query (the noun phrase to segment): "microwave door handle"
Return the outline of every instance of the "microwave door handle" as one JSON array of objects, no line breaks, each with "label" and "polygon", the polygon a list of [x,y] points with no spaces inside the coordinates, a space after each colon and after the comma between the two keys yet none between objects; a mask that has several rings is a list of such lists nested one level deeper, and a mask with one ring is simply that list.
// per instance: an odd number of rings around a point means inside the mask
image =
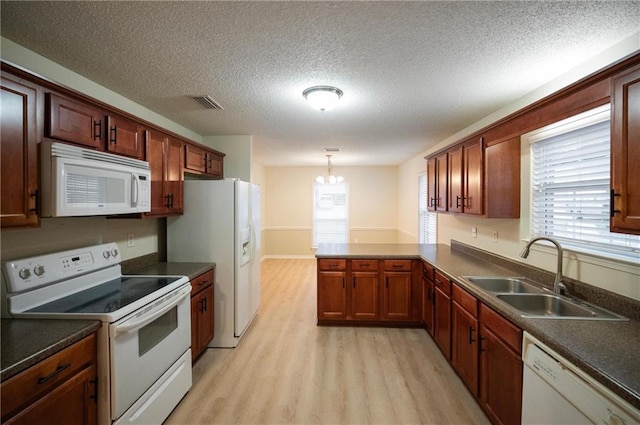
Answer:
[{"label": "microwave door handle", "polygon": [[139,197],[139,182],[135,174],[132,174],[132,202],[134,207],[138,207]]},{"label": "microwave door handle", "polygon": [[191,286],[189,285],[184,289],[182,289],[176,299],[152,312],[149,314],[142,317],[138,320],[128,321],[121,325],[112,327],[109,333],[110,337],[114,338],[119,334],[131,332],[152,322],[177,305],[181,300],[190,295],[191,291]]}]

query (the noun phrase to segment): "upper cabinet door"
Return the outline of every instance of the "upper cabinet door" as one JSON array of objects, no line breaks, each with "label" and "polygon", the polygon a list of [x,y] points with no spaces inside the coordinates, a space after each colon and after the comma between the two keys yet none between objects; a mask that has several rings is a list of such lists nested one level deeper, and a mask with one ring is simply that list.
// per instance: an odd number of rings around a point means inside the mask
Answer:
[{"label": "upper cabinet door", "polygon": [[113,115],[115,116],[107,116],[107,151],[139,159],[143,159],[143,147],[144,129],[135,122],[125,118]]},{"label": "upper cabinet door", "polygon": [[0,161],[1,171],[0,194],[0,223],[2,228],[15,227],[39,227],[39,218],[37,210],[38,169],[37,148],[37,100],[38,90],[32,86],[3,72],[2,77],[0,95],[0,138],[1,142]]},{"label": "upper cabinet door", "polygon": [[444,212],[447,211],[447,192],[448,167],[447,154],[446,152],[439,155],[435,157],[436,163],[437,182],[436,185],[436,211]]},{"label": "upper cabinet door", "polygon": [[437,197],[437,193],[436,189],[437,185],[437,164],[436,159],[433,157],[427,159],[427,182],[426,180],[427,188],[427,210],[436,212]]},{"label": "upper cabinet door", "polygon": [[637,66],[612,78],[612,97],[611,158],[611,211],[610,230],[617,233],[640,234],[640,176],[637,172],[637,167],[640,160],[640,66]]},{"label": "upper cabinet door", "polygon": [[464,196],[462,191],[463,175],[462,176],[463,168],[463,155],[462,146],[458,146],[448,151],[448,174],[447,210],[450,212],[462,212],[463,210]]},{"label": "upper cabinet door", "polygon": [[206,152],[202,149],[190,144],[185,144],[185,169],[193,171],[204,172],[206,171],[207,160],[206,157]]},{"label": "upper cabinet door", "polygon": [[483,199],[482,195],[483,181],[483,154],[482,137],[467,143],[462,146],[463,166],[463,208],[465,213],[470,214],[483,215]]},{"label": "upper cabinet door", "polygon": [[46,93],[46,99],[45,126],[46,136],[52,138],[75,143],[98,149],[103,149],[103,143],[105,131],[104,126],[104,113],[83,103],[77,102],[52,93]]}]

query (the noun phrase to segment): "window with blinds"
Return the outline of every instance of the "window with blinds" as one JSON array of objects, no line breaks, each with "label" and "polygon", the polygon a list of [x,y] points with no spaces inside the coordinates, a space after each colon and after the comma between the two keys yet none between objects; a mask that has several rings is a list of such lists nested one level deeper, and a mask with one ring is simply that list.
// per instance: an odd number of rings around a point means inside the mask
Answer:
[{"label": "window with blinds", "polygon": [[427,211],[427,178],[426,173],[418,175],[419,180],[418,185],[419,189],[418,200],[419,228],[418,233],[419,239],[419,243],[437,243],[437,214]]},{"label": "window with blinds", "polygon": [[637,259],[640,248],[640,237],[609,232],[610,206],[610,115],[608,107],[602,107],[559,124],[548,130],[544,130],[530,137],[531,147],[531,215],[531,236],[548,236],[556,238],[563,244],[574,249]]},{"label": "window with blinds", "polygon": [[322,243],[348,243],[348,220],[349,216],[348,207],[348,185],[346,182],[336,183],[322,183],[314,182],[314,213],[313,236],[313,244],[315,248]]}]

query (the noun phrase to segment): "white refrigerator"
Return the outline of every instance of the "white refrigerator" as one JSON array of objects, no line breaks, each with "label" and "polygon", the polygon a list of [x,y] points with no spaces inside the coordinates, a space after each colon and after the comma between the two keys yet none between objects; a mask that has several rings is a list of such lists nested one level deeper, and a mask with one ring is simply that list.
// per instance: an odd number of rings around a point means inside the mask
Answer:
[{"label": "white refrigerator", "polygon": [[216,263],[214,289],[214,338],[208,347],[236,347],[257,313],[260,302],[260,187],[237,179],[184,181],[184,215],[167,219],[167,261],[184,262],[212,262]]}]

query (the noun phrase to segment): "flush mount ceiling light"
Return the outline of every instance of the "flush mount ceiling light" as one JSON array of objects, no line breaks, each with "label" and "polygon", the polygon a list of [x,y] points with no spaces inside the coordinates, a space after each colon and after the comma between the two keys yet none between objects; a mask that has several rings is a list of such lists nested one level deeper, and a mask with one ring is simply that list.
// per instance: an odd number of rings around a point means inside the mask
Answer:
[{"label": "flush mount ceiling light", "polygon": [[314,86],[303,91],[303,95],[309,102],[311,106],[322,111],[328,110],[336,106],[338,100],[342,97],[343,93],[340,89],[330,86]]},{"label": "flush mount ceiling light", "polygon": [[332,170],[331,155],[326,155],[328,163],[327,170],[327,174],[324,176],[318,176],[315,181],[322,184],[326,183],[333,184],[342,182],[345,179],[341,176],[336,176],[332,174]]}]

